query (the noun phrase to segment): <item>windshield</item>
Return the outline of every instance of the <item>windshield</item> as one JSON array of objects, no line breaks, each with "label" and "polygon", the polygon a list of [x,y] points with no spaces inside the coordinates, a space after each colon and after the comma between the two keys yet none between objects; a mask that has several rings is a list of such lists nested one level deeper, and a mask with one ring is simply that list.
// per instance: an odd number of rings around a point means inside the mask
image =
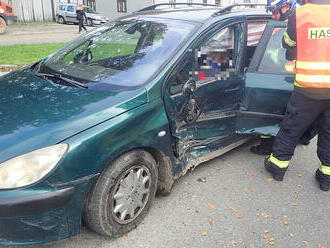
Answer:
[{"label": "windshield", "polygon": [[84,7],[84,11],[87,13],[98,14],[94,9],[88,7]]},{"label": "windshield", "polygon": [[174,21],[167,20],[162,22],[158,20],[152,20],[130,19],[107,25],[100,28],[84,36],[73,41],[52,55],[42,66],[42,71],[54,73],[58,73],[87,84],[89,89],[106,89],[110,87],[137,87],[147,82],[151,77],[170,56],[194,28],[194,25],[186,22]]}]

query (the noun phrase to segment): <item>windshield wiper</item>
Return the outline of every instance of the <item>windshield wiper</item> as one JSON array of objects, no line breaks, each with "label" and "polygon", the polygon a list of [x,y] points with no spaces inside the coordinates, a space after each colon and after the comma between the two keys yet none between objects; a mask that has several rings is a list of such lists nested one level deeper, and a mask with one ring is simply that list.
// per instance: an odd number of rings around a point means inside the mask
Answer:
[{"label": "windshield wiper", "polygon": [[34,74],[37,76],[43,77],[44,79],[51,78],[60,80],[70,85],[74,86],[78,88],[87,88],[89,87],[77,81],[64,77],[60,74],[55,74],[39,73],[38,72]]}]

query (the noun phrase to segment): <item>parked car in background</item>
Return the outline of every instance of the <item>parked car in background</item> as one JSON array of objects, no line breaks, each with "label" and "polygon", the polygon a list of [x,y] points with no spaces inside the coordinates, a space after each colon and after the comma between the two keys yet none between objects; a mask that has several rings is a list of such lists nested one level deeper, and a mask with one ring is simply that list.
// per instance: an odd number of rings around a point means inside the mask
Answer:
[{"label": "parked car in background", "polygon": [[271,15],[262,9],[242,8],[239,4],[223,8],[219,7],[151,10],[134,13],[98,28],[77,38],[49,56],[31,66],[0,77],[0,244],[39,244],[67,238],[79,233],[83,217],[88,227],[100,234],[115,237],[121,236],[136,227],[146,215],[156,192],[169,195],[174,181],[199,164],[222,154],[242,144],[255,135],[275,135],[293,89],[294,75],[292,71],[286,71],[285,49],[281,47],[281,40],[286,28],[286,22],[271,21]]},{"label": "parked car in background", "polygon": [[[78,21],[76,18],[76,10],[77,6],[76,4],[60,3],[57,10],[56,16],[57,22],[61,24],[72,23],[78,23]],[[101,15],[95,11],[95,10],[88,6],[83,6],[86,14],[87,19],[85,21],[88,26],[90,26],[104,24],[110,20],[106,17]]]}]

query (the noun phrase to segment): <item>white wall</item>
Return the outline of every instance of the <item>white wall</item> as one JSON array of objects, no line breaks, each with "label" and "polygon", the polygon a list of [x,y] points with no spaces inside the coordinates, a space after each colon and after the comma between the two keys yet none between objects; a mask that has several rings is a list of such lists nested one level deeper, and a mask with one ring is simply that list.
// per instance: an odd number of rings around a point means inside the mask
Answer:
[{"label": "white wall", "polygon": [[[96,0],[96,11],[106,16],[111,19],[115,19],[116,18],[130,13],[153,4],[164,3],[174,2],[181,3],[191,2],[196,3],[203,3],[203,0],[127,0],[127,13],[118,13],[117,10],[117,0]],[[267,0],[222,0],[220,1],[222,6],[226,6],[235,3],[243,3],[247,2],[256,3],[267,3]],[[215,0],[207,0],[207,3],[211,4],[215,4]],[[82,1],[80,0],[70,0],[71,2],[74,1]],[[68,1],[66,0],[61,0],[64,1]]]},{"label": "white wall", "polygon": [[140,9],[153,4],[151,0],[127,0],[127,13],[118,13],[117,10],[117,0],[96,0],[96,11],[107,17],[111,19],[114,19],[121,16],[126,15]]}]

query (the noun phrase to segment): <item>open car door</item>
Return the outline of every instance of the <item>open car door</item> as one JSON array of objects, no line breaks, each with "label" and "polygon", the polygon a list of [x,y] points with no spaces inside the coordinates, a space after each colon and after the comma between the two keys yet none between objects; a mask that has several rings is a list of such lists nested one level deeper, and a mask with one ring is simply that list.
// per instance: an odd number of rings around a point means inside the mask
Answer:
[{"label": "open car door", "polygon": [[282,48],[282,38],[287,26],[286,22],[269,21],[266,27],[262,37],[257,47],[247,71],[240,109],[237,113],[236,132],[240,134],[258,134],[275,136],[279,129],[279,122],[283,117],[285,110],[293,89],[294,77],[294,73],[287,70],[286,67],[290,61],[286,60],[286,49]]}]

